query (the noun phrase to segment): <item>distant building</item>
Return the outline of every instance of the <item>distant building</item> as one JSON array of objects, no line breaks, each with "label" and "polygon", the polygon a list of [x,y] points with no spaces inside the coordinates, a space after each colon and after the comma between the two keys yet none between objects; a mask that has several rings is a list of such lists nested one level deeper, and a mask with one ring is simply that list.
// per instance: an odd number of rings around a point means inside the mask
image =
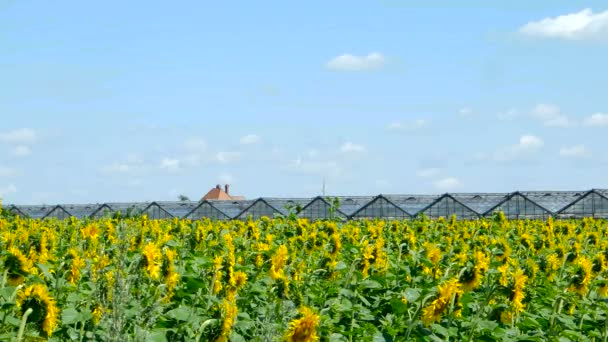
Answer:
[{"label": "distant building", "polygon": [[225,201],[232,200],[245,200],[245,197],[241,196],[231,196],[229,193],[229,186],[227,183],[224,187],[224,189],[223,190],[219,184],[218,185],[210,190],[201,200],[227,200]]}]

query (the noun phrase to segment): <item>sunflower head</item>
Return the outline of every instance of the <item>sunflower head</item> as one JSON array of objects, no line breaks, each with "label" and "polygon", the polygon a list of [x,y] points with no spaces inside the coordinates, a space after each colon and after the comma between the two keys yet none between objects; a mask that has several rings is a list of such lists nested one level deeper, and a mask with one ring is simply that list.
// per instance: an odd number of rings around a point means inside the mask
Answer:
[{"label": "sunflower head", "polygon": [[30,307],[32,311],[27,321],[37,324],[41,332],[47,336],[50,336],[58,324],[58,319],[59,311],[55,303],[55,300],[49,295],[46,287],[41,284],[35,284],[20,290],[17,294],[16,302],[17,306],[20,310],[22,316]]},{"label": "sunflower head", "polygon": [[479,268],[469,265],[462,270],[459,277],[459,281],[464,291],[468,291],[475,290],[480,284],[481,280],[481,276]]},{"label": "sunflower head", "polygon": [[8,281],[9,285],[14,286],[22,284],[25,277],[31,273],[32,273],[33,269],[32,261],[25,256],[20,250],[14,247],[8,249],[8,254],[5,259],[4,263],[7,273]]},{"label": "sunflower head", "polygon": [[299,310],[301,317],[290,322],[289,328],[285,336],[285,340],[289,342],[311,342],[320,340],[316,330],[319,324],[319,316],[310,309],[311,308],[303,307]]}]

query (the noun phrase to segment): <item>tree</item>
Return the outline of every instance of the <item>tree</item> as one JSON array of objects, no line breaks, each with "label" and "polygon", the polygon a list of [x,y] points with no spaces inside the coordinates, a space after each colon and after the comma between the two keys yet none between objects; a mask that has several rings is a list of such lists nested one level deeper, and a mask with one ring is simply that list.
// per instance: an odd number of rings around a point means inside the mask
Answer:
[{"label": "tree", "polygon": [[178,197],[179,201],[190,201],[189,197],[185,195],[181,194]]}]

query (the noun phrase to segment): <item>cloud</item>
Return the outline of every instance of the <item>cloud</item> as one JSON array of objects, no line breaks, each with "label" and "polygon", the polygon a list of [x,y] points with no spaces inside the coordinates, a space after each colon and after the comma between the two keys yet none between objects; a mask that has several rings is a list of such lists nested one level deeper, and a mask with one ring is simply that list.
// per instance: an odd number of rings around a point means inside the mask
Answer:
[{"label": "cloud", "polygon": [[10,177],[14,176],[18,174],[17,170],[16,170],[12,168],[0,166],[0,177]]},{"label": "cloud", "polygon": [[125,160],[118,162],[114,162],[101,168],[101,172],[108,174],[133,174],[144,169],[144,159],[139,155],[131,153],[127,155]]},{"label": "cloud", "polygon": [[233,175],[225,173],[221,173],[217,178],[220,183],[227,184],[231,184],[233,183],[235,179]]},{"label": "cloud", "polygon": [[243,136],[240,140],[240,144],[245,145],[250,145],[259,143],[261,139],[258,135],[252,134],[248,134],[250,135]]},{"label": "cloud", "polygon": [[178,171],[180,168],[180,160],[176,159],[169,158],[165,158],[161,160],[160,167],[162,169],[164,169],[170,172]]},{"label": "cloud", "polygon": [[459,115],[463,117],[471,117],[473,114],[473,110],[469,107],[464,107],[459,110]]},{"label": "cloud", "polygon": [[240,159],[241,155],[240,152],[221,151],[216,154],[216,161],[220,162],[221,163],[227,163],[234,162]]},{"label": "cloud", "polygon": [[463,186],[462,182],[458,179],[454,177],[448,177],[441,179],[434,182],[433,184],[437,189],[447,191],[457,189],[462,187]]},{"label": "cloud", "polygon": [[345,142],[345,143],[341,145],[340,150],[341,153],[350,154],[361,153],[365,152],[365,148],[363,145],[352,143],[354,142]]},{"label": "cloud", "polygon": [[109,165],[103,167],[102,170],[105,173],[111,174],[120,173],[128,173],[132,171],[132,166],[128,164],[124,163],[118,163],[116,162]]},{"label": "cloud", "polygon": [[577,145],[569,147],[564,147],[560,149],[559,154],[560,156],[570,158],[590,158],[592,154],[584,145]]},{"label": "cloud", "polygon": [[386,61],[384,56],[379,53],[376,52],[368,54],[367,56],[357,56],[349,54],[345,54],[338,56],[327,62],[326,67],[331,70],[340,71],[366,71],[377,70],[383,67]]},{"label": "cloud", "polygon": [[429,121],[424,119],[416,119],[416,120],[408,122],[395,122],[391,123],[387,126],[387,130],[390,131],[396,132],[411,131],[417,130],[426,127],[429,123]]},{"label": "cloud", "polygon": [[519,29],[520,33],[531,37],[542,38],[548,38],[570,40],[602,39],[608,37],[608,11],[600,12],[594,14],[592,10],[588,8],[578,12],[554,17],[545,18],[539,21],[530,22],[526,24]]},{"label": "cloud", "polygon": [[423,178],[429,178],[434,177],[440,174],[441,173],[441,169],[439,168],[426,168],[424,169],[420,169],[416,171],[416,176]]},{"label": "cloud", "polygon": [[17,145],[30,145],[35,143],[38,138],[36,133],[33,129],[27,128],[21,128],[23,129],[18,129],[2,133],[0,133],[0,141],[6,143]]},{"label": "cloud", "polygon": [[567,127],[573,125],[573,122],[570,121],[567,116],[562,113],[560,107],[554,105],[548,104],[538,104],[531,112],[532,117],[542,122],[544,126],[551,127]]},{"label": "cloud", "polygon": [[13,155],[19,157],[23,157],[27,156],[31,154],[31,150],[30,147],[23,145],[17,145],[19,146],[15,146],[12,152]]},{"label": "cloud", "polygon": [[0,187],[0,198],[3,198],[9,195],[17,192],[17,187],[11,184],[12,185],[9,185],[4,187]]},{"label": "cloud", "polygon": [[287,169],[298,173],[318,175],[328,177],[332,177],[336,178],[344,175],[344,171],[342,167],[335,161],[331,160],[327,161],[318,161],[304,160],[299,157],[297,159],[293,160],[287,165]]},{"label": "cloud", "polygon": [[207,149],[207,144],[205,140],[201,138],[197,137],[194,137],[189,139],[184,142],[184,148],[189,151],[191,152],[200,153],[205,152]]},{"label": "cloud", "polygon": [[506,111],[498,113],[497,116],[498,119],[503,121],[507,121],[512,120],[519,115],[519,112],[515,109],[511,109]]},{"label": "cloud", "polygon": [[596,113],[584,119],[583,124],[586,126],[608,126],[608,113]]},{"label": "cloud", "polygon": [[[536,136],[532,135],[524,135],[520,137],[520,138],[518,143],[514,145],[503,148],[496,151],[489,159],[499,162],[513,161],[519,159],[530,156],[534,154],[544,146],[544,141],[540,138]],[[482,155],[478,157],[481,159],[488,159],[486,156]]]}]

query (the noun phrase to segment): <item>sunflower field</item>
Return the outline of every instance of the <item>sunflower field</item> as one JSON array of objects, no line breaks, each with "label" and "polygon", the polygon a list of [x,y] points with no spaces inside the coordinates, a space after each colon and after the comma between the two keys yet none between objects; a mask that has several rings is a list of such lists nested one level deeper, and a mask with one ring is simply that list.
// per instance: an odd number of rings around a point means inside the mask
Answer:
[{"label": "sunflower field", "polygon": [[450,341],[608,341],[608,221],[591,219],[559,221],[509,220],[499,213],[490,219],[460,221],[453,218],[432,220],[422,217],[412,220],[309,221],[292,217],[236,221],[149,220],[146,216],[130,218],[116,216],[103,219],[31,220],[3,214],[0,218],[0,340],[23,341]]}]

